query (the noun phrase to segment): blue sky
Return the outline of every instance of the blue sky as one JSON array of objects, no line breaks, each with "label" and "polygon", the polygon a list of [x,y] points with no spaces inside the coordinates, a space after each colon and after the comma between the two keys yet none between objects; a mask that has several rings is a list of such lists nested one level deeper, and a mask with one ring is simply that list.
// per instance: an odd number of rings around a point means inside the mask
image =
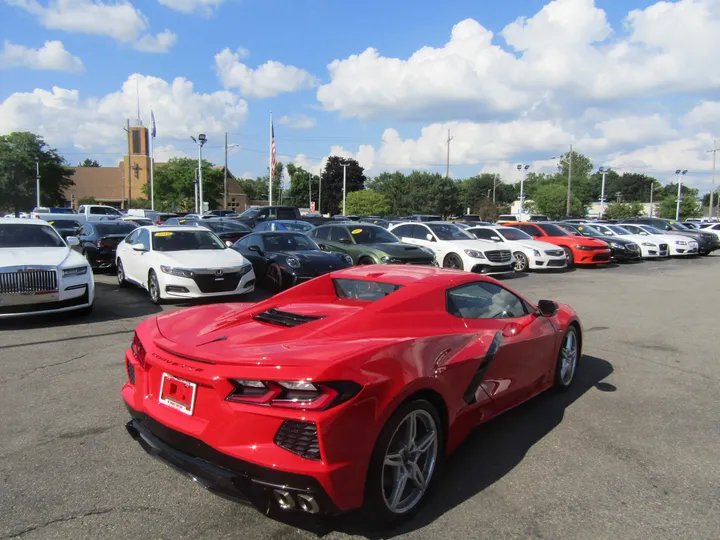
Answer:
[{"label": "blue sky", "polygon": [[[511,180],[516,162],[530,162],[537,171],[553,167],[551,156],[566,150],[570,143],[597,163],[669,178],[676,167],[690,168],[689,180],[702,189],[709,188],[709,150],[720,113],[720,79],[700,66],[709,50],[720,50],[720,0],[681,0],[671,3],[577,0],[491,2],[462,0],[445,3],[368,1],[357,3],[297,0],[0,0],[3,50],[0,54],[0,132],[23,129],[39,132],[74,163],[89,155],[108,165],[117,162],[124,146],[122,125],[133,109],[132,82],[121,88],[135,72],[141,74],[143,120],[149,124],[149,107],[154,107],[158,126],[156,145],[166,157],[195,153],[190,134],[208,132],[207,158],[221,163],[223,131],[241,148],[230,153],[230,168],[237,174],[263,174],[267,161],[269,110],[274,112],[279,159],[317,168],[331,151],[357,158],[372,174],[401,167],[443,170],[445,136],[450,128],[452,173],[457,178],[483,171],[499,172]],[[153,37],[166,30],[174,36],[168,43],[154,43],[137,50],[128,35]],[[232,73],[220,76],[216,56],[226,49]],[[300,116],[313,127],[294,128],[279,121],[282,116]],[[57,41],[54,55],[41,51],[46,41]],[[185,90],[173,92],[175,78],[182,78]],[[290,83],[290,67],[296,67],[297,84]],[[356,57],[371,47],[379,54]],[[109,9],[114,3],[124,6],[123,13]],[[270,60],[276,69],[257,69]],[[82,20],[94,8],[97,19]],[[327,70],[332,61],[339,61],[337,71]],[[682,25],[692,26],[694,32],[681,32]]]}]

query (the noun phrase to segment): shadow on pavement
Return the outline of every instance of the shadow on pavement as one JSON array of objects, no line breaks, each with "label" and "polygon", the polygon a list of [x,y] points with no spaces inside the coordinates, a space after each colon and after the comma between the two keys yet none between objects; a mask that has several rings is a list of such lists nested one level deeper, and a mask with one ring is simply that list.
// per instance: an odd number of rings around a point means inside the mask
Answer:
[{"label": "shadow on pavement", "polygon": [[562,393],[549,391],[477,428],[457,450],[447,458],[439,478],[419,512],[412,520],[391,530],[374,527],[357,512],[329,519],[312,521],[301,516],[292,519],[276,514],[272,517],[322,536],[334,531],[363,536],[370,539],[391,538],[416,531],[428,525],[447,512],[476,495],[502,478],[516,467],[532,447],[562,422],[566,409],[592,388],[605,392],[615,392],[615,386],[601,381],[613,373],[613,367],[607,360],[585,355],[579,367],[576,379],[570,390]]}]

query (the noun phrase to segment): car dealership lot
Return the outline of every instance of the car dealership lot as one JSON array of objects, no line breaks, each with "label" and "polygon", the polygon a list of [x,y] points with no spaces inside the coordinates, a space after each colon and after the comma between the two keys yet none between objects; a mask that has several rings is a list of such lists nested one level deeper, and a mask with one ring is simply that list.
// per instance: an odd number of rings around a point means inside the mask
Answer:
[{"label": "car dealership lot", "polygon": [[[565,395],[545,394],[478,429],[448,461],[436,489],[416,519],[383,536],[402,538],[715,538],[720,534],[720,431],[717,416],[720,400],[720,376],[716,332],[720,299],[720,255],[690,260],[654,261],[611,268],[583,269],[565,273],[521,275],[505,282],[533,300],[550,298],[573,305],[582,318],[585,332],[584,357],[573,389]],[[95,313],[85,320],[71,316],[0,322],[0,508],[0,540],[18,535],[22,538],[312,538],[318,532],[329,538],[379,535],[350,515],[311,531],[308,523],[272,520],[255,511],[209,494],[160,462],[150,459],[124,430],[127,415],[118,392],[126,377],[122,358],[136,324],[145,317],[182,306],[154,306],[140,289],[118,290],[113,276],[99,275]],[[262,297],[258,291],[248,301]]]}]

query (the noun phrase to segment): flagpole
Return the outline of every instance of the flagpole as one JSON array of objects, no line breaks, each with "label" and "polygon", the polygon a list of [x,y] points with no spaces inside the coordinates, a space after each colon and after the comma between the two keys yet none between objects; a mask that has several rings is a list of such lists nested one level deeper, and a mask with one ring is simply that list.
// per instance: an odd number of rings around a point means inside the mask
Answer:
[{"label": "flagpole", "polygon": [[269,206],[272,206],[272,188],[274,172],[273,167],[272,151],[273,137],[272,130],[273,132],[272,111],[270,111],[270,148],[269,171]]},{"label": "flagpole", "polygon": [[154,210],[154,140],[156,133],[154,113],[151,108],[152,130],[150,140],[150,194],[151,210]]}]

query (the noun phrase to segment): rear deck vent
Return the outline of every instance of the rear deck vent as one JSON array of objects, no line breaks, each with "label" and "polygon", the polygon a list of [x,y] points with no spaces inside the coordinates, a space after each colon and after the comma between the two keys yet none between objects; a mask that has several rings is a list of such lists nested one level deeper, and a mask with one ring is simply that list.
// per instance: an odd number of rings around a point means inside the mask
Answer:
[{"label": "rear deck vent", "polygon": [[292,313],[273,308],[262,313],[255,315],[254,319],[258,321],[289,327],[293,327],[324,318],[326,316],[314,316]]}]

